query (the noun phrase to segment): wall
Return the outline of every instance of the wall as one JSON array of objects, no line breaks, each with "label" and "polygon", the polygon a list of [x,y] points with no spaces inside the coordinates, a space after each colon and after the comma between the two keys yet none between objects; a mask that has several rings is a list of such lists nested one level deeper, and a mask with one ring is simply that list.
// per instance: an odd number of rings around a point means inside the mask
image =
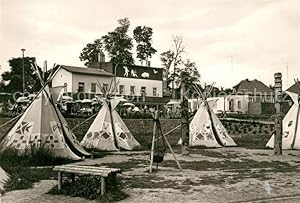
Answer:
[{"label": "wall", "polygon": [[[80,82],[84,82],[85,85],[84,92],[89,93],[91,93],[91,83],[95,83],[97,84],[97,79],[101,84],[105,83],[109,85],[112,79],[112,77],[96,75],[91,75],[77,74],[73,73],[72,88],[72,92],[78,92],[78,83]],[[98,85],[96,85],[96,93],[101,93],[100,89],[99,89]]]},{"label": "wall", "polygon": [[[216,102],[209,102],[210,106],[215,113],[219,113],[224,111],[224,108],[226,112],[235,112],[246,113],[248,112],[248,108],[249,100],[248,95],[229,95],[225,97],[224,96],[216,97],[211,97],[206,100],[208,101],[210,101],[214,100]],[[191,106],[192,111],[193,110],[197,109],[197,107],[196,103],[200,101],[199,99],[189,99],[189,102]],[[231,99],[233,101],[232,110],[230,110],[229,105]],[[239,100],[241,103],[241,105],[239,109],[238,102]]]},{"label": "wall", "polygon": [[71,92],[72,90],[72,73],[62,68],[56,73],[56,74],[52,81],[52,87],[61,86],[62,86],[66,83],[67,83],[67,87],[66,88],[67,92]]},{"label": "wall", "polygon": [[[118,80],[120,81],[119,85],[124,85],[125,87],[124,94],[122,95],[130,95],[130,86],[135,86],[135,95],[140,96],[141,96],[140,91],[141,93],[141,86],[146,87],[146,96],[153,97],[153,87],[156,87],[157,89],[157,96],[155,97],[162,97],[163,95],[162,89],[163,83],[162,81],[158,80],[139,79],[127,78],[122,77],[118,77],[116,78],[117,82]],[[119,91],[119,86],[118,89]]]}]

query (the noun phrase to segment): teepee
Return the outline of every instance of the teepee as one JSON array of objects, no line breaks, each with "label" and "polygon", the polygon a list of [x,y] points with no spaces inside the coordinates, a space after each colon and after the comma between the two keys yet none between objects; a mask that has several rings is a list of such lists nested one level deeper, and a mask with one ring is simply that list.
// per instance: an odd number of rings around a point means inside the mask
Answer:
[{"label": "teepee", "polygon": [[237,146],[233,139],[229,136],[227,131],[218,118],[210,108],[205,96],[201,92],[195,85],[195,88],[199,95],[203,95],[202,96],[199,107],[190,124],[189,146],[197,146],[199,145],[209,147],[220,147]]},{"label": "teepee", "polygon": [[0,194],[3,190],[4,192],[4,187],[7,182],[8,182],[10,178],[8,174],[0,167]]},{"label": "teepee", "polygon": [[28,107],[23,114],[12,127],[6,135],[2,137],[0,147],[1,151],[8,148],[12,148],[17,150],[19,154],[23,154],[30,150],[43,148],[49,151],[54,157],[62,157],[77,160],[90,155],[89,153],[85,151],[77,140],[75,136],[68,126],[66,121],[58,109],[55,105],[50,93],[50,89],[47,83],[46,83],[36,97]]},{"label": "teepee", "polygon": [[116,98],[111,97],[111,91],[106,91],[98,82],[98,84],[104,95],[104,99],[101,99],[103,105],[81,142],[82,145],[87,148],[92,148],[109,151],[113,151],[117,150],[121,148],[128,150],[132,150],[140,145],[133,136],[115,109],[122,98]]},{"label": "teepee", "polygon": [[[300,95],[300,83],[296,82],[293,86],[289,88],[286,92],[291,98],[293,102],[293,105],[285,116],[282,123],[283,134],[282,135],[282,149],[300,149]],[[274,148],[274,135],[272,135],[272,136],[266,145],[266,147],[273,148]]]}]

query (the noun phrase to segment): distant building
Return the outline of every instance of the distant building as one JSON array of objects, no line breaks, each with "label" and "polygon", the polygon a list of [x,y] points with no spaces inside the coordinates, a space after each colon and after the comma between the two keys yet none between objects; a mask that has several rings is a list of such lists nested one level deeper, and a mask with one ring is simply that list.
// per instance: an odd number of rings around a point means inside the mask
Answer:
[{"label": "distant building", "polygon": [[93,96],[101,93],[100,89],[97,84],[97,81],[101,82],[101,84],[105,85],[105,86],[109,84],[113,76],[113,74],[106,71],[100,69],[81,67],[69,66],[65,65],[61,65],[56,73],[53,78],[52,83],[52,87],[61,86],[65,86],[64,89],[64,93],[69,94],[67,95],[82,93],[89,94]]},{"label": "distant building", "polygon": [[[249,80],[247,79],[242,81],[238,84],[233,87],[233,92],[229,95],[224,95],[217,97],[209,97],[207,100],[210,106],[215,113],[224,113],[222,112],[231,113],[254,114],[272,114],[275,112],[274,101],[274,93],[272,89],[260,81],[256,80]],[[191,112],[198,108],[199,101],[196,99],[189,99],[189,105]]]},{"label": "distant building", "polygon": [[[249,101],[248,108],[248,113],[251,114],[272,114],[275,112],[274,101],[274,93],[273,89],[267,86],[262,82],[255,79],[256,80],[249,80],[247,79],[240,82],[240,83],[233,87],[233,94],[236,95],[242,95],[247,96]],[[231,100],[233,106],[235,102],[233,99],[232,102]]]},{"label": "distant building", "polygon": [[163,98],[163,74],[162,69],[153,67],[132,65],[118,64],[114,64],[110,62],[102,62],[93,64],[88,67],[77,67],[62,65],[52,81],[52,86],[66,85],[65,92],[69,94],[86,93],[92,95],[92,97],[96,94],[101,94],[100,90],[97,84],[98,80],[103,86],[103,87],[108,89],[111,80],[115,76],[117,82],[119,82],[115,91],[116,95],[123,96],[131,102],[136,104],[161,105],[165,104],[169,101]]}]

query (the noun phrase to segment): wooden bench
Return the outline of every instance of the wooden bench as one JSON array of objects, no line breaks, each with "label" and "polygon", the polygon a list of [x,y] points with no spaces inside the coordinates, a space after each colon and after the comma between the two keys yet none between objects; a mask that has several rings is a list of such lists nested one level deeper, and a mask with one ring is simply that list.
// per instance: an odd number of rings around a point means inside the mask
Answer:
[{"label": "wooden bench", "polygon": [[64,173],[68,173],[73,175],[73,179],[74,181],[75,177],[76,174],[81,175],[87,175],[100,176],[101,178],[101,195],[104,195],[106,191],[106,185],[107,177],[111,176],[112,177],[114,182],[116,182],[116,175],[117,173],[121,173],[121,169],[115,168],[109,168],[90,166],[67,164],[69,165],[54,166],[53,170],[58,172],[58,190],[61,190],[62,186],[62,174]]}]

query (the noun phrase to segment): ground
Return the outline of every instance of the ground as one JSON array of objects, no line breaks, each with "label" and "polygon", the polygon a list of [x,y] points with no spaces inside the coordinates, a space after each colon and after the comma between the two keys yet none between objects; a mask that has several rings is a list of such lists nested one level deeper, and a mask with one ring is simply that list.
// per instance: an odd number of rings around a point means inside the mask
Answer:
[{"label": "ground", "polygon": [[[233,202],[245,202],[257,200],[270,199],[262,202],[300,202],[300,151],[284,151],[284,154],[280,156],[274,156],[272,150],[262,150],[233,147],[231,148],[209,149],[192,149],[190,156],[182,156],[177,153],[177,157],[179,160],[183,169],[182,172],[178,169],[170,153],[166,154],[164,161],[155,172],[151,174],[148,172],[149,166],[149,151],[129,152],[118,152],[109,154],[102,158],[96,159],[89,159],[75,163],[85,165],[97,165],[122,168],[123,172],[119,177],[122,181],[123,189],[129,196],[129,197],[119,202]],[[2,202],[91,202],[93,201],[61,195],[54,195],[46,194],[51,188],[56,186],[56,176],[50,180],[43,180],[35,184],[34,188],[25,190],[20,190],[8,192],[1,197]]]}]

